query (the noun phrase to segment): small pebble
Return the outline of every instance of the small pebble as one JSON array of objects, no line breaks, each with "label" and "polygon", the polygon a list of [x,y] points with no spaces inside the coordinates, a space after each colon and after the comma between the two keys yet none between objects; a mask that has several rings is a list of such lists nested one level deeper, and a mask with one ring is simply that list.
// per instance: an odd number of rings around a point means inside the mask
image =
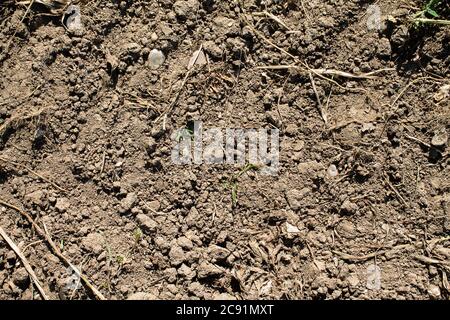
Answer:
[{"label": "small pebble", "polygon": [[157,69],[158,68],[163,64],[165,60],[165,57],[161,50],[155,49],[154,49],[150,51],[149,58],[150,67],[153,69]]},{"label": "small pebble", "polygon": [[203,50],[198,49],[200,50],[195,51],[191,57],[188,65],[188,69],[190,69],[195,65],[203,65],[207,64],[207,58]]},{"label": "small pebble", "polygon": [[80,10],[79,6],[74,5],[70,5],[66,11],[64,16],[67,16],[66,25],[68,30],[72,32],[80,30],[84,29],[81,21],[81,17]]},{"label": "small pebble", "polygon": [[154,233],[156,230],[158,226],[158,224],[152,219],[144,214],[138,214],[136,218],[137,221],[144,232],[149,233]]},{"label": "small pebble", "polygon": [[335,177],[338,176],[338,172],[337,167],[333,164],[331,165],[330,165],[327,171],[328,171],[328,175],[331,177]]},{"label": "small pebble", "polygon": [[427,289],[428,293],[432,298],[437,299],[441,297],[441,291],[439,287],[435,285],[431,284]]},{"label": "small pebble", "polygon": [[445,129],[445,128],[442,129],[436,132],[435,133],[434,137],[432,139],[431,144],[436,147],[443,147],[447,144],[448,140],[448,135]]},{"label": "small pebble", "polygon": [[299,233],[300,231],[296,226],[289,224],[291,223],[286,222],[286,231],[289,233]]},{"label": "small pebble", "polygon": [[358,206],[352,202],[348,200],[345,200],[341,206],[341,212],[345,214],[354,214],[358,210]]}]

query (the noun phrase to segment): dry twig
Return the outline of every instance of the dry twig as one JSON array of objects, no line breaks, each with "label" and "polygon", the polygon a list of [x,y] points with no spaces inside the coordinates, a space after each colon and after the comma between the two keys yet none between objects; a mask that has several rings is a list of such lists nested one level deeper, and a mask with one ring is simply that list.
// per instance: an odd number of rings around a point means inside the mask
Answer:
[{"label": "dry twig", "polygon": [[84,274],[81,273],[76,266],[71,263],[61,252],[60,249],[55,245],[44,225],[45,230],[42,229],[33,219],[28,213],[15,206],[0,199],[0,204],[6,207],[14,210],[21,214],[34,228],[40,237],[44,238],[52,250],[54,254],[68,266],[70,266],[80,277],[83,282],[89,289],[94,295],[97,299],[102,300],[106,300],[102,293],[94,286],[91,283]]},{"label": "dry twig", "polygon": [[390,183],[389,178],[385,175],[384,177],[385,181],[391,189],[401,201],[405,206],[408,206],[407,202],[404,199],[394,186]]},{"label": "dry twig", "polygon": [[[165,112],[164,112],[154,121],[156,122],[160,120],[162,118],[166,118],[168,114],[170,114],[176,106],[177,103],[182,92],[193,69],[194,68],[190,68],[186,73],[182,83],[174,98]],[[194,57],[193,64],[194,64],[194,66],[198,59],[200,54],[201,54],[203,49],[203,45],[202,44],[196,54],[195,59]]]},{"label": "dry twig", "polygon": [[287,31],[292,32],[292,29],[285,23],[282,20],[276,16],[266,11],[261,12],[255,13],[253,14],[256,16],[265,16],[273,20],[279,24],[287,30]]},{"label": "dry twig", "polygon": [[36,286],[39,292],[44,300],[49,300],[49,296],[47,295],[36,275],[33,269],[26,258],[21,251],[13,241],[7,234],[4,229],[0,226],[0,234],[6,242],[16,254],[20,259],[23,265],[31,278],[33,282]]},{"label": "dry twig", "polygon": [[311,72],[310,71],[309,76],[311,81],[312,87],[316,97],[320,114],[322,118],[325,123],[325,126],[328,122],[327,115],[317,90],[314,79]]}]

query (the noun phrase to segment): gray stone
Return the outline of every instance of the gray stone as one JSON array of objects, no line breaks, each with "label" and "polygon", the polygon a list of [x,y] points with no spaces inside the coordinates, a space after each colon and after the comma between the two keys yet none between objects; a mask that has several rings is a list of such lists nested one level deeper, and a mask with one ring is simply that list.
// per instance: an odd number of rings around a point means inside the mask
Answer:
[{"label": "gray stone", "polygon": [[79,32],[83,30],[83,25],[81,21],[81,17],[80,8],[78,5],[70,5],[66,10],[65,14],[68,18],[67,17],[66,25],[67,29],[71,32]]},{"label": "gray stone", "polygon": [[188,69],[190,69],[195,65],[203,65],[207,64],[207,57],[204,52],[205,51],[198,49],[200,50],[195,51],[191,57],[189,62],[188,65]]},{"label": "gray stone", "polygon": [[334,164],[331,164],[328,169],[327,172],[330,177],[335,177],[339,174],[337,168]]},{"label": "gray stone", "polygon": [[153,49],[150,51],[149,58],[149,62],[150,68],[155,69],[159,68],[164,62],[165,61],[165,57],[162,51],[161,51],[157,49]]},{"label": "gray stone", "polygon": [[445,129],[445,128],[442,129],[437,131],[434,135],[432,139],[431,144],[436,147],[445,147],[448,141],[448,135]]}]

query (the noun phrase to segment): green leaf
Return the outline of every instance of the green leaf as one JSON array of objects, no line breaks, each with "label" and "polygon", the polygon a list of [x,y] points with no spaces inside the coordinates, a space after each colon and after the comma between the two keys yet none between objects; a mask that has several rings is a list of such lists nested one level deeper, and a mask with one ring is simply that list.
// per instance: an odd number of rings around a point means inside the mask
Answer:
[{"label": "green leaf", "polygon": [[439,17],[439,14],[434,10],[430,8],[428,8],[427,11],[427,13],[436,18]]},{"label": "green leaf", "polygon": [[237,197],[238,187],[236,183],[235,182],[232,186],[232,205],[234,208],[237,204]]}]

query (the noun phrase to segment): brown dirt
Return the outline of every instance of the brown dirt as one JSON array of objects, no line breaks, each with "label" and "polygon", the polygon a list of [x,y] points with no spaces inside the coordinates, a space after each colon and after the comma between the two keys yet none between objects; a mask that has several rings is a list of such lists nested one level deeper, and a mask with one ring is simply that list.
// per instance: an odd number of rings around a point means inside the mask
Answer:
[{"label": "brown dirt", "polygon": [[[366,11],[372,1],[302,1],[247,0],[244,5],[236,1],[198,0],[178,1],[162,0],[154,1],[81,1],[80,6],[85,30],[71,34],[61,24],[61,16],[35,4],[21,23],[27,7],[11,4],[0,5],[0,135],[0,199],[29,213],[40,227],[44,224],[60,249],[107,298],[202,299],[302,299],[448,299],[450,268],[450,184],[448,148],[431,146],[434,136],[446,136],[450,127],[449,95],[438,94],[449,81],[450,27],[411,27],[406,18],[422,6],[422,1],[377,1],[387,22],[381,31],[368,31]],[[243,168],[233,166],[177,166],[171,162],[172,133],[192,120],[202,120],[205,127],[238,128],[280,128],[280,174],[270,177],[251,170],[239,177],[237,203],[234,207],[228,181]],[[0,225],[23,251],[50,297],[57,299],[87,299],[95,297],[84,286],[74,291],[66,289],[71,274],[18,211],[0,205]],[[6,243],[0,240],[0,299],[41,299],[31,284],[21,263]],[[327,106],[328,124],[324,123],[317,106],[317,100],[308,74],[297,70],[265,70],[256,67],[294,64],[291,54],[314,68],[328,68],[357,74],[389,68],[372,79],[334,78],[339,84],[314,76],[318,94]],[[190,58],[202,44],[210,64],[195,67],[182,87]],[[154,48],[162,50],[167,58],[157,70],[149,68],[148,54]],[[369,270],[375,265],[381,270],[381,288],[371,288]],[[296,32],[289,33],[278,21],[255,14],[267,10]],[[159,115],[165,113],[179,91],[179,99],[163,125]],[[339,176],[329,177],[328,168],[334,164]]]}]

